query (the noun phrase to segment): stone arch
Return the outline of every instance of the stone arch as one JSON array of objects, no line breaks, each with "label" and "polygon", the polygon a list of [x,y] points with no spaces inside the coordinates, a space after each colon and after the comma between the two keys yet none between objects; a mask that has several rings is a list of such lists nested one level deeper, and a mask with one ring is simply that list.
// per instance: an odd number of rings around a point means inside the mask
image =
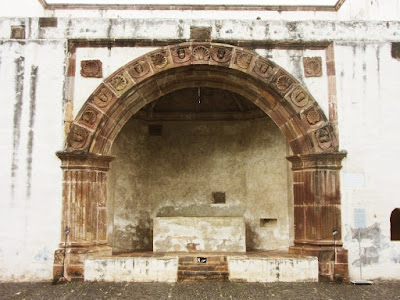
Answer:
[{"label": "stone arch", "polygon": [[[290,251],[302,255],[318,255],[320,275],[333,278],[334,274],[340,274],[346,279],[348,275],[347,251],[342,248],[341,234],[340,179],[341,160],[346,156],[346,152],[338,152],[338,142],[333,124],[328,121],[315,99],[299,81],[279,66],[249,50],[225,44],[193,42],[164,47],[137,58],[119,69],[102,82],[87,100],[71,125],[64,151],[58,153],[64,171],[62,229],[69,228],[65,274],[69,279],[84,277],[84,260],[89,257],[98,257],[111,254],[111,249],[107,244],[107,172],[113,157],[109,156],[114,139],[127,121],[145,105],[173,91],[190,87],[206,87],[224,89],[240,94],[255,104],[271,118],[284,134],[294,154],[287,158],[292,164],[293,176],[293,186],[295,239]],[[60,273],[64,242],[56,252],[54,274]],[[60,241],[66,242],[63,233]],[[338,232],[334,237],[331,232]]]},{"label": "stone arch", "polygon": [[338,150],[338,144],[334,128],[327,119],[315,99],[299,81],[273,62],[245,49],[229,45],[212,43],[185,43],[159,49],[133,60],[109,76],[94,92],[87,100],[73,122],[67,138],[66,151],[71,152],[77,151],[103,155],[109,154],[113,142],[119,131],[127,120],[146,104],[175,90],[185,87],[214,87],[233,91],[247,98],[263,110],[278,126],[288,141],[294,154],[303,154],[331,152]]}]

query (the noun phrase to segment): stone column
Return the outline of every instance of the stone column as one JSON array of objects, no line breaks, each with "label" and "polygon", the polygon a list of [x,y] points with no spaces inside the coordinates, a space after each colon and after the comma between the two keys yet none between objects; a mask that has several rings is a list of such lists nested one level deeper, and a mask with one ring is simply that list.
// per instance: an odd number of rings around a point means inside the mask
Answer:
[{"label": "stone column", "polygon": [[[335,276],[345,280],[348,280],[348,265],[347,250],[342,248],[341,217],[340,182],[340,172],[342,159],[346,156],[346,152],[332,152],[330,153],[324,153],[292,156],[286,158],[292,163],[293,177],[294,208],[295,244],[290,250],[293,253],[304,255],[318,256],[319,262],[319,275],[333,279]],[[333,231],[338,232],[334,237]]]},{"label": "stone column", "polygon": [[[107,172],[113,157],[96,155],[85,153],[78,153],[58,152],[57,155],[62,161],[63,177],[62,214],[61,229],[61,239],[60,248],[56,250],[54,263],[53,276],[61,275],[65,244],[66,250],[64,276],[69,280],[83,279],[84,271],[84,260],[89,257],[99,257],[107,255],[111,255],[111,247],[107,246],[107,209],[106,205],[107,189]],[[66,245],[65,242],[65,231],[66,227],[70,229]]]}]

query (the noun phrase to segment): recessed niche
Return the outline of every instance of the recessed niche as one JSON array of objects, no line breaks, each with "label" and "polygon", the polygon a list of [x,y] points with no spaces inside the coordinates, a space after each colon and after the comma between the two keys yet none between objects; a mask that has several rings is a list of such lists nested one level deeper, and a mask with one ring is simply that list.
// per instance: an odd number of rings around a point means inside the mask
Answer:
[{"label": "recessed niche", "polygon": [[275,218],[261,218],[260,221],[260,227],[265,227],[272,226],[277,224],[277,219]]},{"label": "recessed niche", "polygon": [[392,42],[392,46],[391,53],[392,57],[396,59],[400,59],[400,43],[396,42],[394,42],[393,44]]},{"label": "recessed niche", "polygon": [[213,192],[212,195],[212,203],[215,204],[225,204],[226,202],[226,193],[224,192]]},{"label": "recessed niche", "polygon": [[392,211],[390,220],[391,228],[391,240],[394,241],[400,241],[400,209],[398,208],[397,208]]}]

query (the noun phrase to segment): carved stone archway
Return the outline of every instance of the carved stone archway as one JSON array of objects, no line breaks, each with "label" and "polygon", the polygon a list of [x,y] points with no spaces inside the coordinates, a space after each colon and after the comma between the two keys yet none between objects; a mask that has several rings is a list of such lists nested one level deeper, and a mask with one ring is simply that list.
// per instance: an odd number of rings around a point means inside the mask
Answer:
[{"label": "carved stone archway", "polygon": [[[109,165],[112,159],[109,155],[114,140],[125,123],[145,105],[173,91],[190,87],[206,87],[224,89],[240,94],[255,104],[273,120],[285,136],[294,154],[287,158],[292,162],[294,179],[294,202],[295,246],[291,248],[292,252],[308,255],[319,255],[320,274],[331,277],[335,272],[347,277],[347,252],[341,248],[341,220],[339,172],[344,153],[339,151],[334,127],[327,119],[316,101],[301,83],[278,65],[248,50],[230,45],[211,43],[185,43],[158,49],[132,61],[119,69],[111,75],[96,89],[83,106],[71,126],[64,151],[57,154],[62,161],[62,167],[64,171],[62,228],[71,227],[67,248],[66,273],[69,278],[80,278],[84,275],[83,262],[88,257],[97,257],[111,253],[111,248],[107,246],[106,182]],[[60,269],[60,250],[55,255],[55,273]],[[335,255],[333,250],[335,242],[338,247]],[[334,230],[339,231],[336,236],[331,235]]]}]

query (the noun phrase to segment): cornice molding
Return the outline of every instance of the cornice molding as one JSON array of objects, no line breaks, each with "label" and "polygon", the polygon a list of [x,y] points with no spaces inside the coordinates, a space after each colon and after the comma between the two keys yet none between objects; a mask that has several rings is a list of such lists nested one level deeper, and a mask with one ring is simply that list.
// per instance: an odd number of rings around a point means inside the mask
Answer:
[{"label": "cornice molding", "polygon": [[333,5],[328,6],[318,5],[182,5],[172,4],[168,5],[158,4],[74,4],[68,3],[50,4],[45,0],[38,0],[45,10],[73,10],[77,9],[84,10],[91,10],[95,9],[102,10],[199,10],[203,10],[236,11],[240,10],[247,11],[317,11],[335,12],[338,11],[346,0],[339,0]]}]

